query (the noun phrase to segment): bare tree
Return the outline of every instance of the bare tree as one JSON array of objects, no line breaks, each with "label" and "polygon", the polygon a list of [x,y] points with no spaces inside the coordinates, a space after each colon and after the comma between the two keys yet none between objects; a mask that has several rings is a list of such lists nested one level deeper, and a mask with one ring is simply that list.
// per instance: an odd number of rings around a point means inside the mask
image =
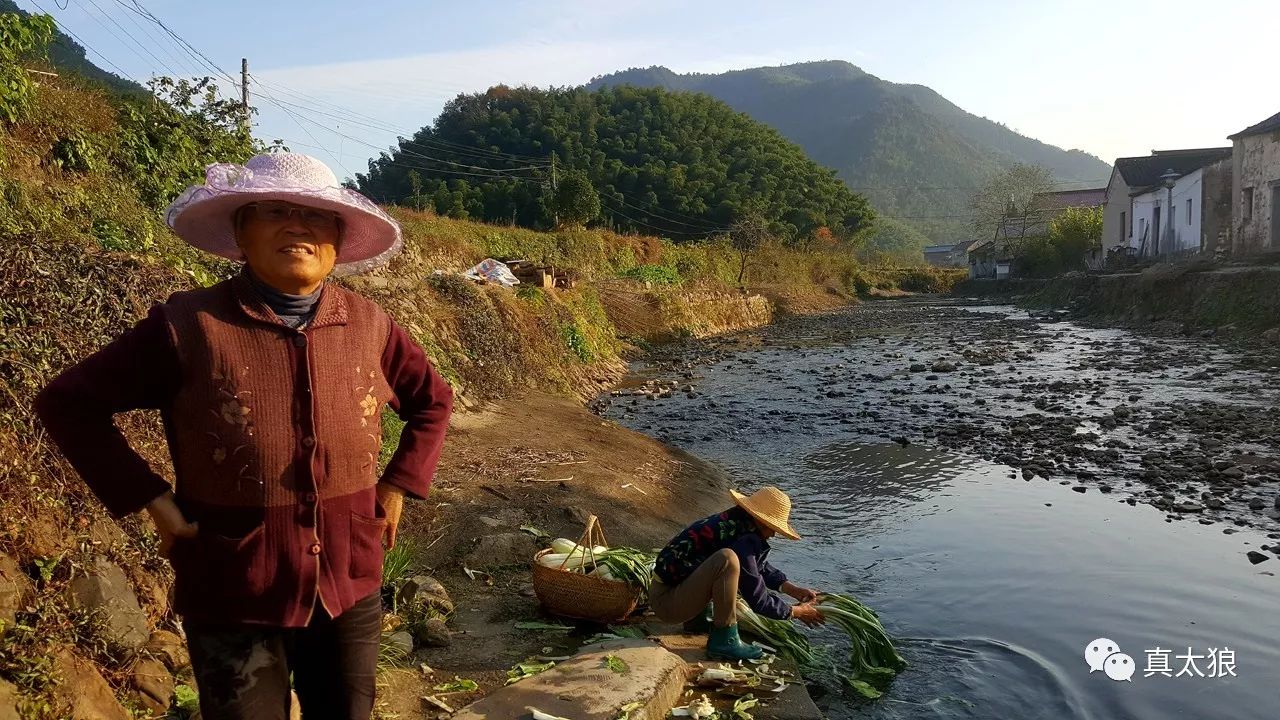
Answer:
[{"label": "bare tree", "polygon": [[974,230],[979,238],[1005,239],[1016,254],[1028,237],[1043,234],[1047,228],[1047,208],[1045,194],[1053,190],[1053,175],[1047,168],[1033,165],[1016,164],[993,176],[971,199],[970,206],[974,213]]}]

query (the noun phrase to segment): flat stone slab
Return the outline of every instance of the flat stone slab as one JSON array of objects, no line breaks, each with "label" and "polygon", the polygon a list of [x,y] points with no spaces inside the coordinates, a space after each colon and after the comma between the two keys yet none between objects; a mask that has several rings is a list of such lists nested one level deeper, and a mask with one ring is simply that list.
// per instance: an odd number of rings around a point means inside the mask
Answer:
[{"label": "flat stone slab", "polygon": [[[760,693],[755,695],[762,704],[750,710],[755,720],[815,720],[825,717],[802,684],[788,684],[787,689],[779,693]],[[662,646],[692,666],[700,664],[706,667],[718,666],[722,661],[708,659],[705,654],[707,636],[703,634],[689,634],[671,633],[654,637]],[[799,676],[795,664],[789,660],[779,657],[772,665],[778,669],[785,670]],[[704,693],[714,701],[717,697],[715,693],[696,688],[691,696],[680,700],[676,705],[683,705],[687,699],[695,698]],[[718,708],[723,703],[716,702]],[[698,670],[694,667],[695,677]]]},{"label": "flat stone slab", "polygon": [[[527,707],[533,707],[543,712],[570,720],[616,720],[623,706],[636,702],[642,704],[630,714],[631,720],[662,720],[673,706],[677,705],[686,683],[688,666],[677,655],[648,640],[617,640],[586,646],[571,659],[558,663],[554,668],[496,691],[451,716],[452,720],[529,720],[532,716]],[[606,659],[611,654],[627,664],[626,672],[616,672],[607,666]]]}]

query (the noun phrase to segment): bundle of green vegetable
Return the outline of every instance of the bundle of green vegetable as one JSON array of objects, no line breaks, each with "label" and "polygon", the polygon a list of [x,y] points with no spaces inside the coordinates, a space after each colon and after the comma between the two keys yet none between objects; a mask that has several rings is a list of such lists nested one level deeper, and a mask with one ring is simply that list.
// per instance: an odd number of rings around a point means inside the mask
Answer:
[{"label": "bundle of green vegetable", "polygon": [[[821,594],[818,608],[828,620],[846,633],[850,639],[849,672],[842,672],[833,666],[832,670],[852,689],[870,699],[878,698],[906,663],[896,650],[874,611],[852,598],[836,594]],[[820,672],[826,663],[824,653],[814,650],[808,640],[792,623],[760,617],[739,598],[738,617],[741,626],[780,653],[794,660],[805,674]]]},{"label": "bundle of green vegetable", "polygon": [[626,547],[609,548],[601,545],[588,548],[564,538],[558,538],[550,542],[552,552],[537,558],[540,564],[547,567],[588,574],[610,580],[622,581],[642,588],[647,592],[652,576],[657,554]]}]

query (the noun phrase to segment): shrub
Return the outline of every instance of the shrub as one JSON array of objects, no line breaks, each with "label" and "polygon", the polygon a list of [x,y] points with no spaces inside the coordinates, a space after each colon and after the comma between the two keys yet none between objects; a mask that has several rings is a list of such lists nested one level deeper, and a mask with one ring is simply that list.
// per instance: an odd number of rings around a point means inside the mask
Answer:
[{"label": "shrub", "polygon": [[680,275],[674,268],[663,265],[640,265],[620,273],[618,276],[642,282],[648,282],[655,285],[675,285],[680,283],[682,279]]}]

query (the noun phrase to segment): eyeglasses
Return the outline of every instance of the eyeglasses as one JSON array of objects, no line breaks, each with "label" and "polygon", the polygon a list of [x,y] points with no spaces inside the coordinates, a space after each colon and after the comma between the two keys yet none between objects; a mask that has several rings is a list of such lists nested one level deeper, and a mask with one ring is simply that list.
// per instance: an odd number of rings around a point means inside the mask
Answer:
[{"label": "eyeglasses", "polygon": [[327,228],[332,227],[337,223],[338,215],[334,212],[312,208],[296,206],[280,202],[267,201],[248,205],[256,219],[269,222],[288,222],[296,211],[304,225],[314,228]]}]

